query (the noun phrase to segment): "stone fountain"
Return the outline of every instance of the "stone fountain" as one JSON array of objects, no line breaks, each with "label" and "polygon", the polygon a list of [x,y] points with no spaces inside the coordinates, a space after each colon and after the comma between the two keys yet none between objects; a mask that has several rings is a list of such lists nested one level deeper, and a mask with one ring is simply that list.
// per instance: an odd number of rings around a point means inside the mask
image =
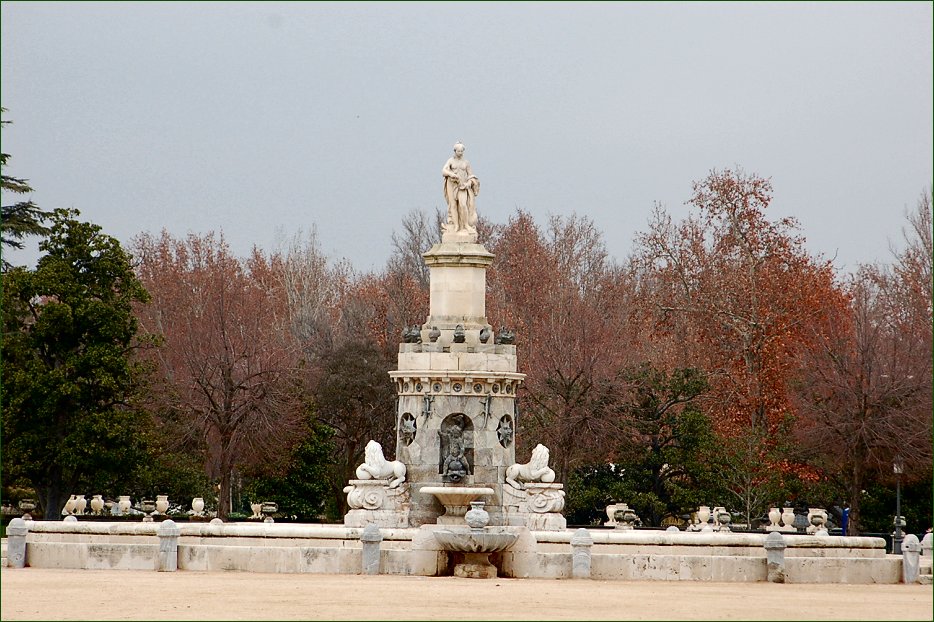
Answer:
[{"label": "stone fountain", "polygon": [[480,184],[463,155],[463,145],[458,144],[443,170],[449,215],[442,227],[441,241],[423,255],[430,272],[429,312],[424,324],[405,327],[399,347],[397,370],[389,372],[397,391],[395,460],[388,461],[375,441],[367,445],[366,460],[345,489],[350,509],[344,520],[347,526],[361,528],[372,522],[383,528],[418,527],[422,525],[461,525],[469,503],[482,498],[493,526],[522,526],[539,530],[565,529],[566,523],[560,513],[564,504],[564,492],[548,465],[548,449],[538,446],[527,464],[516,464],[515,433],[518,414],[516,396],[526,375],[518,372],[514,332],[504,328],[494,331],[485,314],[486,272],[494,258],[478,241],[475,204]]},{"label": "stone fountain", "polygon": [[470,510],[465,513],[465,520],[470,529],[434,530],[434,536],[445,550],[463,554],[464,560],[454,566],[454,576],[466,578],[494,578],[498,576],[497,568],[489,560],[489,553],[505,551],[513,545],[518,538],[518,533],[511,532],[505,527],[488,527],[490,516],[483,508],[484,502],[472,501]]},{"label": "stone fountain", "polygon": [[463,523],[470,507],[476,503],[476,499],[482,496],[489,496],[494,494],[494,489],[486,487],[452,486],[447,487],[437,486],[420,487],[419,492],[423,494],[430,494],[436,497],[445,508],[445,513],[437,518],[437,525],[459,525]]}]

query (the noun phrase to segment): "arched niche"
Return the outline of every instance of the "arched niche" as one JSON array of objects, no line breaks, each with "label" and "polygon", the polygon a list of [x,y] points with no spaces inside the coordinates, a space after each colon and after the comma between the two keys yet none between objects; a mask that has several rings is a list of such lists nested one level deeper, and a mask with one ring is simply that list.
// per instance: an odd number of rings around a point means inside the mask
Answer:
[{"label": "arched niche", "polygon": [[439,460],[439,472],[444,482],[461,483],[474,472],[474,429],[471,418],[462,413],[452,413],[442,420],[438,434],[440,443]]}]

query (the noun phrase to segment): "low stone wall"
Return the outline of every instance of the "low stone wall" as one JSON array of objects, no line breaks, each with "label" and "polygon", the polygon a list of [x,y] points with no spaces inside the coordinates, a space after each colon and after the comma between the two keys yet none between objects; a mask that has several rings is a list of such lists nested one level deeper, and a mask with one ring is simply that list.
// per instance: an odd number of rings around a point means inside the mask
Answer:
[{"label": "low stone wall", "polygon": [[[169,525],[173,540],[159,536],[161,523],[129,523],[29,521],[26,539],[26,566],[54,568],[262,572],[271,573],[298,573],[359,574],[363,572],[362,529],[336,525],[292,524],[214,524],[196,523]],[[612,580],[675,580],[741,582],[773,580],[766,560],[765,534],[746,534],[592,530],[588,535],[589,578]],[[884,541],[879,538],[812,536],[786,536],[780,540],[784,544],[781,580],[791,583],[898,583],[902,575],[902,558],[885,554]],[[513,528],[520,536],[511,549],[490,556],[502,576],[522,578],[572,578],[574,563],[572,555],[572,531],[530,531],[524,528]],[[458,555],[444,551],[431,532],[444,526],[426,525],[416,528],[378,530],[379,574],[430,576],[449,573]],[[165,555],[170,548],[173,554],[169,563]]]}]

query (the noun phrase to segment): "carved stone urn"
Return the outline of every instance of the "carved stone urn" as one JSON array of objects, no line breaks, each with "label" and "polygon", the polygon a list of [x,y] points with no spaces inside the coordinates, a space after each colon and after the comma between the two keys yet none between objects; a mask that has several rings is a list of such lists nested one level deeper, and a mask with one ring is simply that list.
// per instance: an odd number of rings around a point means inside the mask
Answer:
[{"label": "carved stone urn", "polygon": [[278,510],[278,506],[276,502],[266,501],[268,502],[263,502],[261,510],[262,513],[265,517],[263,522],[270,523],[274,522],[273,516]]},{"label": "carved stone urn", "polygon": [[75,514],[84,514],[85,510],[87,506],[87,498],[83,495],[76,495]]},{"label": "carved stone urn", "polygon": [[119,496],[117,505],[121,515],[126,515],[128,511],[131,506],[131,500],[129,495],[123,495]]},{"label": "carved stone urn", "polygon": [[481,530],[489,524],[490,518],[489,514],[484,508],[485,503],[481,501],[474,501],[470,502],[471,509],[465,513],[465,522],[474,530]]},{"label": "carved stone urn", "polygon": [[710,510],[709,506],[700,506],[697,513],[697,518],[699,523],[702,527],[707,524],[710,518]]},{"label": "carved stone urn", "polygon": [[156,506],[154,501],[150,499],[145,499],[140,502],[140,509],[145,515],[142,522],[153,522],[152,514],[155,510]]},{"label": "carved stone urn", "polygon": [[770,522],[770,527],[776,528],[780,526],[781,514],[780,510],[776,507],[771,507],[768,513],[768,517]]},{"label": "carved stone urn", "polygon": [[31,513],[36,507],[36,501],[33,499],[21,499],[18,504],[19,509],[24,512],[23,517],[22,515],[23,520],[33,520]]},{"label": "carved stone urn", "polygon": [[724,508],[720,508],[718,513],[717,520],[720,526],[720,531],[730,531],[729,525],[731,524],[732,517],[729,511]]},{"label": "carved stone urn", "polygon": [[165,514],[169,506],[168,495],[157,495],[155,505],[156,509],[156,513],[161,514]]},{"label": "carved stone urn", "polygon": [[91,500],[90,504],[92,512],[96,515],[100,515],[104,506],[104,501],[101,494],[95,494]]},{"label": "carved stone urn", "polygon": [[627,504],[623,503],[621,504],[617,504],[617,508],[614,513],[616,524],[615,528],[619,530],[629,530],[633,529],[638,517],[633,509],[629,508]]},{"label": "carved stone urn", "polygon": [[193,515],[198,517],[203,516],[204,510],[205,505],[202,497],[195,497],[192,501],[192,507]]}]

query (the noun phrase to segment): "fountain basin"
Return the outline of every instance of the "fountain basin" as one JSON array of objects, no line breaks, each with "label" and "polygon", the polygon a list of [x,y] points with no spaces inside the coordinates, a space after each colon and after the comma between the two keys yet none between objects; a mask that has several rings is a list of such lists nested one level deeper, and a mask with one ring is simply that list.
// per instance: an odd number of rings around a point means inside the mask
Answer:
[{"label": "fountain basin", "polygon": [[445,514],[436,519],[438,524],[457,525],[464,525],[464,516],[470,508],[470,502],[484,496],[494,495],[494,489],[487,487],[445,486],[426,486],[419,489],[420,493],[433,495],[445,506]]},{"label": "fountain basin", "polygon": [[454,576],[465,578],[496,578],[499,570],[489,561],[488,554],[506,550],[512,546],[518,538],[518,534],[508,532],[504,527],[487,527],[482,529],[438,530],[433,532],[436,539],[444,550],[462,553],[464,558],[462,562],[455,565],[454,570]]},{"label": "fountain basin", "polygon": [[469,553],[488,553],[504,551],[513,545],[518,538],[518,534],[508,532],[500,528],[491,527],[480,530],[466,530],[462,531],[438,530],[433,532],[435,537],[445,550]]}]

